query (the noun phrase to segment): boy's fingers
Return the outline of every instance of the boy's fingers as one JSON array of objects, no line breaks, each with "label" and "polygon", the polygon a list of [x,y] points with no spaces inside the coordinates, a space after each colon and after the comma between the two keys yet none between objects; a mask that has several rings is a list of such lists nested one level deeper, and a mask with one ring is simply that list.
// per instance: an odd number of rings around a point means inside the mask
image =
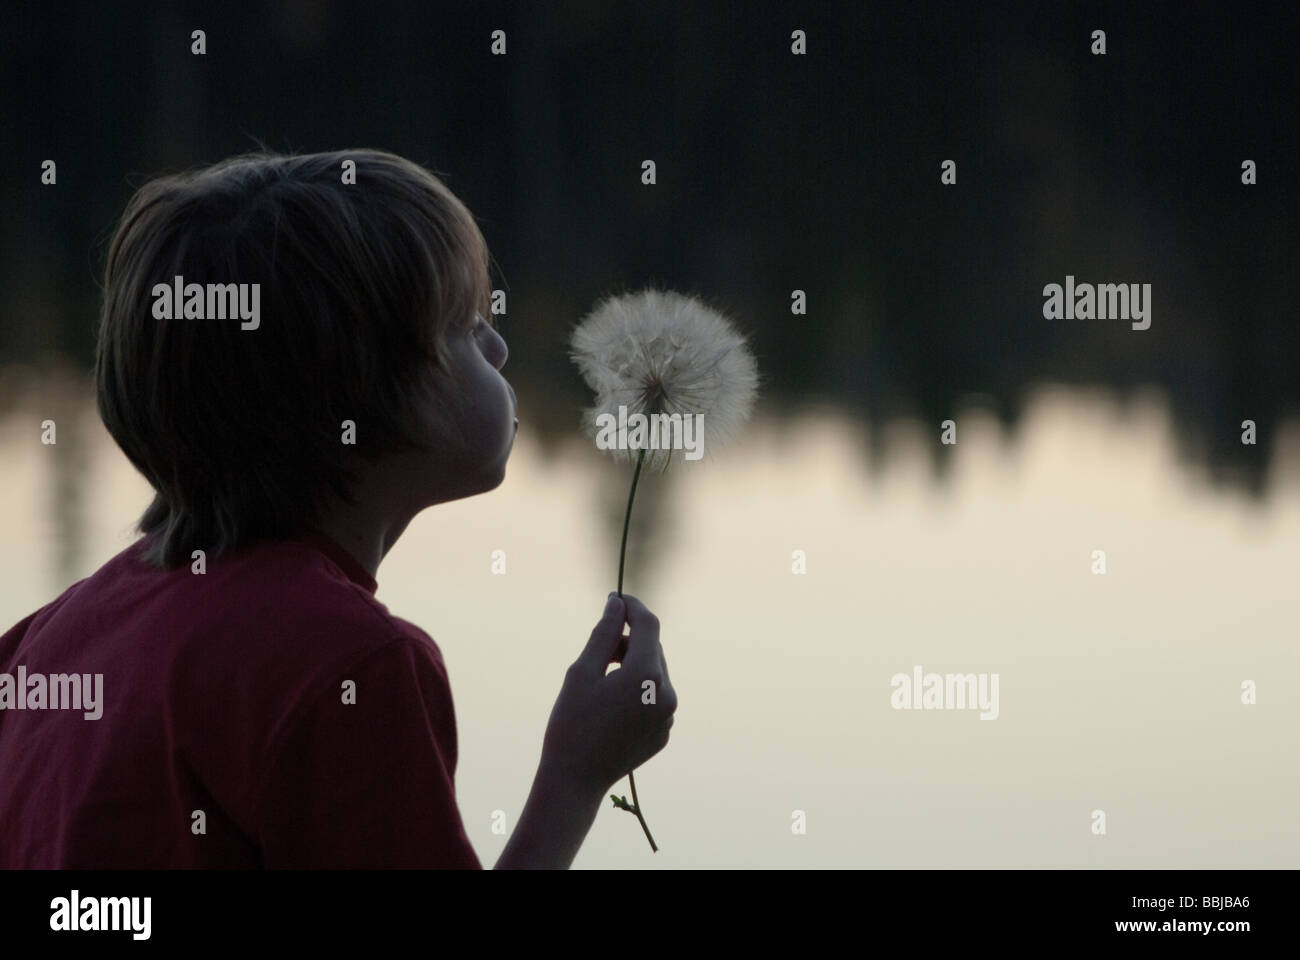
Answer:
[{"label": "boy's fingers", "polygon": [[600,619],[592,630],[589,640],[578,659],[587,669],[603,674],[608,665],[623,643],[622,628],[626,621],[624,603],[614,592],[608,598]]},{"label": "boy's fingers", "polygon": [[662,652],[659,641],[659,620],[639,600],[629,595],[625,595],[626,617],[630,630],[627,654],[623,662],[623,669],[632,668],[635,672],[647,674],[660,671],[662,664]]}]

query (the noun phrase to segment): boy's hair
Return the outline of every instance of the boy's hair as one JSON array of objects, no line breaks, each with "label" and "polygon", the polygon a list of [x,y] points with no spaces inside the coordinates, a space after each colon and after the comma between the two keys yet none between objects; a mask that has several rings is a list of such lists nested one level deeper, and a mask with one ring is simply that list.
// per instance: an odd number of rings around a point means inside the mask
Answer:
[{"label": "boy's hair", "polygon": [[[435,175],[399,156],[372,149],[302,155],[247,154],[204,169],[150,181],[133,196],[109,245],[96,362],[98,412],[112,436],[157,492],[137,526],[152,537],[145,558],[161,569],[188,563],[195,548],[214,556],[264,538],[297,534],[316,522],[320,495],[328,488],[352,503],[350,459],[424,445],[416,412],[446,418],[455,397],[445,337],[470,326],[478,315],[491,323],[489,253],[472,214]],[[259,325],[244,329],[240,319],[186,319],[178,302],[170,319],[155,318],[154,285],[173,286],[178,275],[187,284],[260,284]],[[355,423],[355,446],[343,443],[344,420]],[[355,183],[344,183],[344,161],[355,161]]]}]

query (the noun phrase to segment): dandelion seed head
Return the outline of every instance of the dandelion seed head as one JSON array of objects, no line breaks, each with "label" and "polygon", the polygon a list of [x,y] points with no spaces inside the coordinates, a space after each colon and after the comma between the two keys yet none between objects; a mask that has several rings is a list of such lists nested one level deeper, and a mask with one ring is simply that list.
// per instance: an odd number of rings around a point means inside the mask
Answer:
[{"label": "dandelion seed head", "polygon": [[[749,417],[758,391],[758,367],[745,339],[726,318],[699,300],[676,292],[649,289],[603,300],[577,324],[570,339],[571,355],[595,396],[595,405],[585,411],[583,421],[588,434],[596,436],[599,418],[605,413],[617,418],[621,405],[629,414],[703,414],[705,453],[730,440]],[[613,450],[620,459],[632,459],[634,451]],[[677,459],[683,451],[672,450],[672,456]]]}]

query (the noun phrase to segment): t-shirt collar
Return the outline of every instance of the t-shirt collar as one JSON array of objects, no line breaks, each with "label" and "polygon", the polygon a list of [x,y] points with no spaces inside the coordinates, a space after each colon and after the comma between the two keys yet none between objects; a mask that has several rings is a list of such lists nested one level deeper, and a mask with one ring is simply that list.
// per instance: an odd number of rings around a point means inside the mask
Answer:
[{"label": "t-shirt collar", "polygon": [[350,553],[331,538],[319,530],[311,529],[302,534],[300,539],[315,546],[343,570],[349,579],[373,595],[377,589],[377,581]]}]

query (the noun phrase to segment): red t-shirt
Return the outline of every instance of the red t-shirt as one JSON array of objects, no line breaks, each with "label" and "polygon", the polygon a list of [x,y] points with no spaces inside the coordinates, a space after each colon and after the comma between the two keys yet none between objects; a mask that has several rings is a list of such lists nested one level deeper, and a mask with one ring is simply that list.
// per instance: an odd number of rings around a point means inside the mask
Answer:
[{"label": "red t-shirt", "polygon": [[[265,543],[208,562],[205,573],[154,570],[139,559],[143,538],[0,637],[0,868],[481,868],[455,804],[457,733],[450,687],[440,649],[424,631],[390,613],[374,596],[377,583],[347,552],[321,535]],[[81,674],[82,684],[53,676]]]}]

